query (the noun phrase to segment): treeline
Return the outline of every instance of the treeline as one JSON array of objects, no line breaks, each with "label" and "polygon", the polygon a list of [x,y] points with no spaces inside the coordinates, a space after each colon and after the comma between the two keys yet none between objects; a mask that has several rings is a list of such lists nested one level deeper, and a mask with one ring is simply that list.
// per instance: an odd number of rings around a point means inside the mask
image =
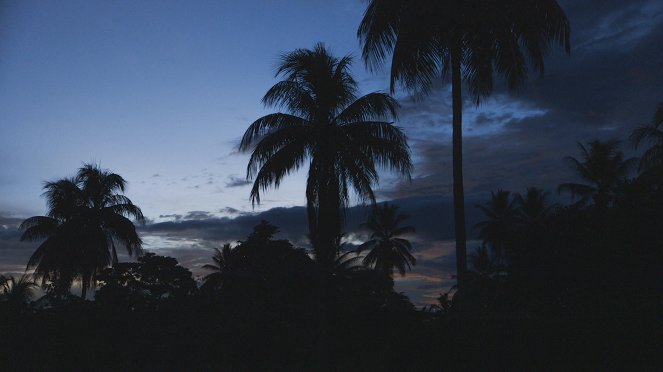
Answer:
[{"label": "treeline", "polygon": [[[646,150],[642,159],[626,158],[616,141],[596,141],[580,146],[580,158],[566,158],[582,182],[560,184],[557,190],[573,197],[571,205],[551,204],[548,191],[530,187],[521,195],[502,190],[492,193],[490,200],[479,207],[487,218],[475,226],[483,243],[470,257],[472,272],[466,290],[455,295],[445,309],[443,334],[452,334],[449,346],[462,367],[543,369],[562,367],[627,370],[660,367],[657,357],[663,328],[663,214],[663,158],[651,156],[662,144],[659,140]],[[654,133],[663,120],[663,105],[652,125],[639,128],[633,136],[640,143],[643,132]]]},{"label": "treeline", "polygon": [[[276,227],[264,221],[243,241],[231,249],[219,250],[211,273],[199,289],[189,270],[177,264],[176,259],[147,253],[134,262],[118,264],[99,273],[95,301],[86,301],[76,296],[52,290],[36,303],[10,307],[8,301],[0,303],[0,316],[9,321],[2,328],[2,365],[10,369],[33,369],[52,368],[73,370],[162,369],[279,370],[314,370],[318,364],[316,346],[319,333],[318,302],[318,278],[320,267],[305,250],[296,248],[286,240],[275,240]],[[394,291],[393,281],[389,275],[360,265],[355,254],[345,254],[336,260],[324,283],[327,317],[325,337],[331,364],[345,370],[416,366],[409,357],[423,352],[416,341],[420,335],[431,331],[423,324],[433,319],[433,314],[417,311],[405,296]],[[436,355],[433,348],[424,355]]]},{"label": "treeline", "polygon": [[[486,219],[474,226],[483,242],[470,256],[470,271],[464,291],[442,294],[438,305],[417,310],[404,295],[394,291],[392,270],[383,270],[350,251],[339,255],[331,267],[323,266],[307,252],[274,237],[279,228],[264,221],[236,246],[226,245],[215,252],[202,286],[197,285],[189,271],[172,258],[146,253],[135,262],[119,263],[98,273],[96,301],[86,301],[51,287],[44,298],[33,304],[28,303],[29,279],[4,280],[0,315],[4,320],[2,330],[2,365],[10,369],[142,369],[319,370],[319,337],[325,337],[325,366],[339,370],[406,370],[606,368],[627,369],[655,367],[663,328],[663,274],[663,174],[655,163],[639,163],[624,156],[615,142],[593,142],[580,148],[580,157],[567,159],[583,182],[562,184],[557,188],[575,198],[569,205],[552,204],[549,192],[533,187],[518,195],[499,189],[480,207]],[[320,331],[320,290],[325,293],[325,330]],[[394,207],[381,207],[397,220]],[[376,224],[378,213],[368,220]],[[320,286],[320,271],[326,272]]]}]

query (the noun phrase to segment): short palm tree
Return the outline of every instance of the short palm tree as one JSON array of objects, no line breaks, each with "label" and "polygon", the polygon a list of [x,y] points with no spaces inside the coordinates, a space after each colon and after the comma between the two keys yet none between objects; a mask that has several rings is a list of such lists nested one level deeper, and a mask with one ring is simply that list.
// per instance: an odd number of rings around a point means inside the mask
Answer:
[{"label": "short palm tree", "polygon": [[15,306],[24,306],[28,304],[34,294],[34,289],[38,286],[29,275],[24,274],[17,280],[12,276],[8,277],[0,276],[0,300],[4,301]]},{"label": "short palm tree", "polygon": [[412,246],[410,241],[401,237],[401,236],[414,233],[416,229],[412,226],[401,226],[401,224],[408,216],[404,214],[398,213],[398,207],[392,204],[386,203],[375,207],[367,222],[362,225],[372,232],[370,240],[362,244],[358,247],[357,252],[360,253],[365,250],[369,250],[368,254],[364,257],[363,262],[365,266],[371,267],[380,272],[392,276],[394,269],[397,269],[401,276],[405,275],[406,271],[416,264],[416,258],[411,254]]},{"label": "short palm tree", "polygon": [[462,161],[462,81],[466,82],[477,104],[493,90],[493,74],[502,75],[511,89],[525,82],[529,65],[542,75],[544,70],[544,56],[548,49],[556,44],[570,51],[570,27],[566,16],[555,0],[486,0],[466,1],[444,0],[371,0],[358,30],[358,36],[363,46],[363,57],[370,69],[374,69],[381,65],[391,56],[391,91],[398,82],[411,92],[430,93],[434,81],[451,74],[453,122],[453,185],[458,285],[461,289],[467,266],[466,237]]},{"label": "short palm tree", "polygon": [[252,151],[247,170],[247,179],[254,179],[251,197],[254,203],[260,203],[260,192],[272,186],[278,187],[284,176],[308,164],[308,175],[306,188],[307,210],[310,234],[317,260],[332,264],[338,252],[344,210],[347,205],[352,189],[360,199],[375,202],[372,186],[378,182],[377,166],[390,168],[409,178],[412,166],[406,138],[402,131],[390,122],[396,117],[397,102],[387,94],[376,92],[359,97],[357,84],[348,70],[352,60],[349,56],[334,58],[321,43],[311,49],[299,49],[282,56],[276,72],[283,79],[268,90],[262,100],[265,105],[279,108],[285,111],[267,115],[256,120],[246,131],[239,147],[241,151]]},{"label": "short palm tree", "polygon": [[660,103],[650,124],[642,126],[636,129],[631,136],[636,148],[645,143],[649,143],[651,145],[643,154],[640,161],[639,167],[641,171],[646,171],[658,170],[659,172],[663,171],[663,103]]},{"label": "short palm tree", "polygon": [[598,208],[606,208],[613,202],[618,188],[624,181],[636,163],[636,159],[632,158],[626,159],[624,154],[619,149],[619,142],[615,141],[594,141],[589,143],[587,148],[579,142],[578,144],[581,154],[580,160],[571,156],[566,158],[572,168],[585,183],[563,183],[558,186],[558,192],[569,192],[572,197],[579,199],[576,205],[584,205],[591,203]]},{"label": "short palm tree", "polygon": [[473,252],[469,256],[472,269],[480,278],[491,278],[500,273],[503,267],[499,262],[499,260],[489,249],[484,243]]},{"label": "short palm tree", "polygon": [[550,193],[535,187],[528,187],[524,195],[518,194],[515,196],[515,200],[518,206],[518,218],[523,225],[539,225],[544,218],[548,216],[555,205],[549,205],[546,199],[549,197]]},{"label": "short palm tree", "polygon": [[80,280],[82,289],[81,297],[85,298],[87,290],[95,283],[96,274],[106,267],[118,262],[116,246],[124,246],[129,255],[139,255],[142,250],[142,242],[137,233],[134,224],[128,217],[132,217],[139,222],[144,222],[143,212],[119,191],[124,193],[126,182],[121,176],[102,169],[95,165],[85,164],[74,177],[46,183],[44,187],[49,210],[48,216],[37,216],[26,219],[21,225],[23,232],[21,240],[44,240],[30,258],[26,270],[34,269],[34,276],[44,285],[49,282],[62,292],[68,291],[74,280]]},{"label": "short palm tree", "polygon": [[233,259],[234,253],[230,244],[226,243],[221,249],[216,248],[212,259],[215,264],[206,264],[202,266],[202,268],[212,272],[203,278],[203,288],[216,289],[220,288],[224,279],[228,274]]},{"label": "short palm tree", "polygon": [[479,230],[479,237],[493,248],[496,258],[499,262],[504,256],[505,252],[514,236],[519,212],[516,199],[512,197],[509,191],[499,190],[496,192],[492,192],[490,201],[483,205],[477,205],[477,208],[481,209],[487,219],[477,223],[473,227]]}]

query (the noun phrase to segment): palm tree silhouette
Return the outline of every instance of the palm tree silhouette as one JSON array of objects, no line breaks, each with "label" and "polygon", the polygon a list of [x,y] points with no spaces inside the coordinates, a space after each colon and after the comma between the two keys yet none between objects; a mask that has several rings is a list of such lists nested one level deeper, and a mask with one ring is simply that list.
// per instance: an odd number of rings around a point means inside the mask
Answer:
[{"label": "palm tree silhouette", "polygon": [[95,283],[96,274],[106,267],[118,262],[116,246],[124,246],[129,255],[139,255],[142,251],[142,242],[137,234],[134,224],[128,217],[132,217],[143,223],[144,218],[140,208],[133,204],[129,198],[119,193],[125,190],[126,182],[121,176],[102,169],[95,165],[86,164],[78,170],[76,177],[46,183],[44,187],[49,211],[47,216],[34,216],[23,221],[20,227],[24,231],[21,237],[21,241],[44,240],[30,258],[26,270],[34,269],[34,277],[44,285],[49,281],[62,293],[69,290],[73,281],[77,279],[81,281],[81,297],[85,298],[87,290]]},{"label": "palm tree silhouette", "polygon": [[542,75],[544,70],[544,53],[556,43],[570,53],[570,26],[565,14],[555,0],[536,0],[527,2],[512,0],[495,1],[491,0],[465,1],[437,0],[371,0],[358,30],[358,36],[363,46],[363,58],[370,69],[377,69],[391,54],[391,92],[398,82],[411,92],[430,93],[434,81],[451,73],[453,121],[453,188],[458,285],[461,289],[467,266],[466,237],[462,161],[462,80],[466,82],[477,105],[492,92],[494,72],[504,77],[510,89],[519,86],[525,81],[529,65]]},{"label": "palm tree silhouette", "polygon": [[570,156],[566,158],[571,167],[585,183],[563,183],[558,186],[558,192],[568,192],[575,198],[579,198],[577,205],[582,206],[591,202],[599,209],[608,207],[614,199],[618,188],[624,181],[635,164],[636,158],[625,159],[623,152],[619,150],[619,142],[614,140],[605,142],[595,141],[588,143],[588,148],[578,143],[581,154],[580,160]]},{"label": "palm tree silhouette", "polygon": [[523,225],[538,225],[548,216],[555,205],[548,205],[546,200],[550,194],[542,189],[534,187],[528,187],[524,195],[518,194],[515,196],[515,200],[518,206],[518,218]]},{"label": "palm tree silhouette", "polygon": [[392,204],[385,203],[375,207],[367,222],[362,225],[372,231],[370,240],[360,245],[357,250],[357,254],[364,250],[370,250],[363,260],[363,264],[387,275],[392,276],[395,268],[397,269],[401,276],[405,276],[406,271],[416,264],[416,258],[411,254],[412,248],[411,242],[399,236],[415,233],[415,228],[412,226],[399,226],[408,216],[404,214],[398,213],[398,207]]},{"label": "palm tree silhouette", "polygon": [[648,173],[657,169],[660,173],[663,169],[663,103],[660,103],[649,125],[640,126],[632,133],[631,138],[637,148],[644,143],[650,143],[651,147],[646,150],[641,157],[639,166],[640,170]]},{"label": "palm tree silhouette", "polygon": [[483,205],[477,205],[477,208],[481,209],[487,218],[487,219],[474,225],[474,228],[479,229],[479,236],[484,242],[489,243],[493,249],[498,263],[504,257],[505,251],[514,235],[516,227],[519,211],[517,205],[516,198],[512,198],[510,192],[502,190],[496,192],[492,192],[490,201]]},{"label": "palm tree silhouette", "polygon": [[469,255],[470,263],[473,270],[480,278],[489,279],[500,273],[503,268],[498,257],[493,254],[485,244],[480,245],[476,250]]},{"label": "palm tree silhouette", "polygon": [[378,180],[377,166],[387,167],[409,177],[412,166],[405,134],[389,121],[396,117],[397,102],[387,94],[376,92],[357,98],[358,85],[349,72],[352,57],[334,58],[320,42],[312,49],[298,49],[282,56],[276,72],[283,80],[275,84],[261,100],[265,105],[279,108],[285,111],[264,116],[252,123],[244,134],[239,149],[252,152],[247,169],[247,179],[255,178],[250,195],[254,203],[260,203],[260,192],[273,185],[277,188],[285,176],[308,163],[309,168],[306,188],[307,210],[310,234],[317,260],[331,265],[338,252],[344,209],[348,203],[351,189],[362,199],[375,203],[372,187]]},{"label": "palm tree silhouette", "polygon": [[13,306],[18,308],[25,307],[30,301],[34,294],[34,290],[37,285],[32,279],[30,275],[24,274],[17,280],[12,276],[8,277],[0,276],[0,300],[4,301]]},{"label": "palm tree silhouette", "polygon": [[201,288],[217,289],[221,286],[223,281],[227,275],[234,257],[234,252],[230,244],[226,243],[221,249],[215,247],[215,252],[212,258],[215,264],[206,264],[202,266],[202,269],[213,271],[202,279],[204,282]]}]

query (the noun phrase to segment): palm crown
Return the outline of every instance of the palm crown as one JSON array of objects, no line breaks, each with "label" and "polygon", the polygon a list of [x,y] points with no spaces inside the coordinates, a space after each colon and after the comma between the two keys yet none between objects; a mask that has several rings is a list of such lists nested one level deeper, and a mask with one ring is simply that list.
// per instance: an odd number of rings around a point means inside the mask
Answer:
[{"label": "palm crown", "polygon": [[492,192],[490,201],[483,205],[477,205],[477,208],[481,209],[487,219],[477,223],[473,226],[479,231],[479,237],[485,242],[491,245],[498,261],[502,259],[504,255],[510,240],[514,234],[519,212],[516,198],[511,197],[511,193],[503,190],[499,190],[496,192]]},{"label": "palm crown", "polygon": [[139,207],[133,204],[129,198],[119,193],[125,190],[126,181],[119,175],[100,169],[94,165],[87,164],[78,170],[76,177],[46,183],[44,187],[49,211],[47,216],[37,216],[26,219],[21,225],[23,232],[21,240],[44,240],[30,258],[27,269],[34,269],[34,274],[43,284],[50,282],[62,291],[67,290],[75,279],[81,279],[82,298],[88,289],[95,281],[96,274],[104,268],[118,262],[116,246],[124,246],[130,255],[138,255],[142,248],[142,242],[137,234],[134,224],[128,217],[132,217],[141,222],[145,219]]},{"label": "palm crown", "polygon": [[411,254],[412,246],[409,240],[400,237],[415,232],[415,228],[411,226],[401,226],[401,224],[408,216],[404,214],[398,213],[398,206],[386,203],[380,206],[377,206],[367,221],[363,226],[369,229],[372,233],[370,240],[364,243],[358,247],[358,253],[366,249],[370,250],[363,260],[364,265],[374,268],[379,271],[392,276],[395,267],[401,276],[405,275],[406,269],[411,269],[412,266],[416,264],[416,258]]},{"label": "palm crown", "polygon": [[634,131],[631,137],[637,147],[645,143],[649,143],[651,145],[642,155],[639,166],[641,170],[648,172],[657,170],[660,172],[663,167],[663,103],[660,103],[654,115],[650,124],[641,126]]},{"label": "palm crown", "polygon": [[249,126],[241,141],[240,150],[252,152],[247,169],[247,179],[255,178],[250,195],[254,203],[260,203],[260,192],[273,185],[277,188],[285,176],[308,163],[309,168],[306,189],[307,207],[310,235],[318,259],[332,262],[337,252],[344,210],[349,201],[352,189],[360,199],[375,202],[372,186],[379,181],[377,166],[387,167],[409,177],[412,166],[405,134],[389,122],[396,117],[397,102],[387,94],[375,92],[357,98],[357,84],[349,72],[351,57],[336,58],[330,55],[322,43],[311,49],[299,49],[282,56],[275,75],[284,78],[267,91],[262,101],[265,105],[279,108],[285,111],[261,117]]},{"label": "palm crown", "polygon": [[570,193],[574,197],[579,197],[578,205],[586,204],[592,201],[595,206],[602,208],[607,207],[614,199],[616,190],[623,182],[635,164],[636,159],[632,158],[626,159],[624,153],[619,150],[617,141],[602,142],[598,141],[592,141],[587,148],[579,142],[578,145],[582,158],[566,157],[568,162],[584,183],[564,183],[559,185],[558,191]]}]

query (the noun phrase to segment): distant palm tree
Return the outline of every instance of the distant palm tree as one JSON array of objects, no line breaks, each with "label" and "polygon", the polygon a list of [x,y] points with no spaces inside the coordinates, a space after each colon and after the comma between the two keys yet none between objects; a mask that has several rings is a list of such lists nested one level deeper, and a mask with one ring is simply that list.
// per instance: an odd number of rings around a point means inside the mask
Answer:
[{"label": "distant palm tree", "polygon": [[412,248],[410,241],[401,237],[401,236],[414,233],[416,229],[412,226],[401,226],[401,223],[409,216],[398,213],[398,207],[392,204],[385,203],[376,207],[366,223],[362,224],[372,232],[370,240],[360,245],[357,250],[358,254],[364,250],[369,250],[369,253],[364,257],[363,262],[365,266],[372,267],[376,270],[388,275],[392,277],[394,269],[397,269],[401,276],[405,275],[406,271],[416,264],[416,258],[411,254]]},{"label": "distant palm tree", "polygon": [[518,218],[523,225],[537,225],[541,223],[544,218],[548,216],[555,205],[549,205],[546,200],[550,194],[542,189],[533,187],[527,187],[525,195],[518,194],[514,197],[518,207]]},{"label": "distant palm tree", "polygon": [[470,254],[470,262],[473,270],[480,278],[492,278],[502,270],[502,266],[499,262],[499,260],[489,249],[485,244],[481,244],[474,252]]},{"label": "distant palm tree", "polygon": [[363,47],[363,58],[371,69],[375,69],[391,56],[391,91],[398,82],[410,91],[427,93],[431,91],[434,82],[450,73],[451,77],[453,120],[453,184],[458,285],[461,289],[467,266],[466,239],[462,161],[462,81],[466,82],[477,104],[493,90],[493,73],[503,75],[510,89],[519,86],[525,81],[529,65],[542,75],[544,70],[544,55],[550,47],[556,44],[570,51],[570,28],[566,15],[555,0],[500,0],[455,1],[449,0],[371,0],[358,30],[358,35]]},{"label": "distant palm tree", "polygon": [[401,130],[390,123],[396,116],[397,102],[387,94],[376,92],[357,98],[358,85],[349,72],[351,59],[348,55],[340,59],[332,56],[321,43],[311,49],[298,49],[282,56],[275,75],[285,79],[272,86],[262,99],[264,104],[286,110],[259,118],[246,130],[239,147],[242,151],[252,151],[246,178],[255,178],[250,197],[254,203],[260,203],[260,192],[273,185],[277,188],[285,176],[308,163],[306,194],[309,229],[317,260],[332,264],[338,252],[344,208],[348,205],[351,189],[362,199],[375,202],[372,186],[378,181],[377,166],[390,168],[408,177],[412,167],[406,138]]},{"label": "distant palm tree", "polygon": [[203,288],[218,289],[227,275],[233,260],[234,253],[230,244],[226,243],[221,249],[215,247],[215,252],[212,258],[215,264],[206,264],[202,266],[203,269],[213,271],[203,278]]},{"label": "distant palm tree", "polygon": [[512,198],[510,192],[502,190],[496,192],[492,192],[490,201],[484,205],[477,205],[477,208],[481,209],[487,218],[487,219],[474,225],[474,228],[479,229],[479,237],[493,248],[498,261],[503,258],[506,250],[514,235],[518,218],[519,211],[517,205],[516,198]]},{"label": "distant palm tree", "polygon": [[17,281],[13,276],[7,277],[0,275],[0,300],[16,306],[24,306],[28,304],[34,294],[34,289],[38,286],[32,279],[30,275],[23,274]]},{"label": "distant palm tree", "polygon": [[125,190],[126,181],[120,176],[101,169],[97,165],[85,164],[74,178],[48,182],[44,186],[49,211],[47,216],[37,216],[26,219],[19,227],[24,231],[21,240],[44,240],[30,258],[26,270],[34,269],[34,276],[44,285],[49,281],[60,291],[68,291],[73,281],[79,279],[82,287],[81,297],[85,298],[87,290],[95,283],[96,274],[106,267],[118,262],[116,246],[124,246],[130,255],[139,255],[142,250],[142,242],[137,234],[134,224],[128,217],[132,217],[141,222],[145,221],[142,212],[130,199],[119,193]]},{"label": "distant palm tree", "polygon": [[594,141],[587,144],[588,148],[578,143],[581,153],[581,158],[568,157],[566,158],[572,168],[585,183],[563,183],[558,186],[558,192],[568,192],[575,198],[579,198],[578,205],[585,205],[591,202],[598,208],[606,208],[613,202],[617,189],[623,183],[637,160],[633,158],[626,159],[622,151],[619,151],[619,141]]},{"label": "distant palm tree", "polygon": [[642,126],[636,129],[631,136],[631,138],[635,144],[636,148],[644,143],[648,143],[652,145],[643,154],[640,161],[639,167],[641,171],[645,171],[658,170],[659,172],[663,171],[663,103],[660,103],[654,115],[650,124]]}]

